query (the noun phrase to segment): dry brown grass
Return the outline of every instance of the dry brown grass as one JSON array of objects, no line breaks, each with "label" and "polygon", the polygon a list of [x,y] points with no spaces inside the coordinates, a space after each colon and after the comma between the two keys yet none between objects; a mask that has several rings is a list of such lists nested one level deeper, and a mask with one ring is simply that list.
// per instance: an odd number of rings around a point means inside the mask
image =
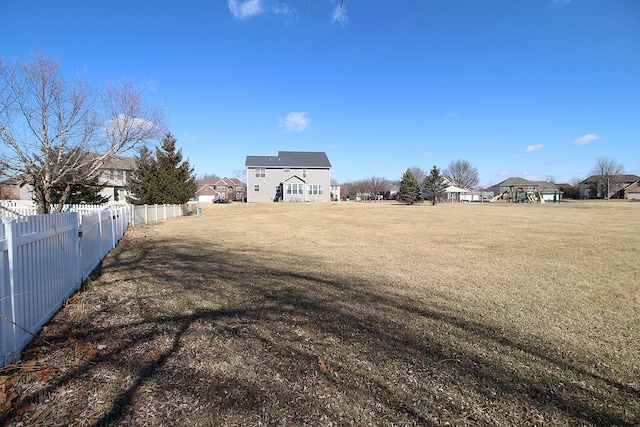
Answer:
[{"label": "dry brown grass", "polygon": [[308,204],[272,204],[205,205],[202,215],[132,229],[105,261],[100,275],[70,302],[41,334],[50,344],[34,343],[21,362],[0,373],[0,392],[14,393],[11,407],[3,414],[6,424],[159,425],[634,425],[640,424],[640,204],[484,205]]}]

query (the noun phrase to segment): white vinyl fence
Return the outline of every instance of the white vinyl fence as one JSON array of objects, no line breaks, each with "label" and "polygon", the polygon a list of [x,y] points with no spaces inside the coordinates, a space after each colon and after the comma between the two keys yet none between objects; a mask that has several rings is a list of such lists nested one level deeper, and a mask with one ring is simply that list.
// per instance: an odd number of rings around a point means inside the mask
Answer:
[{"label": "white vinyl fence", "polygon": [[130,205],[131,209],[131,225],[134,226],[163,220],[188,215],[188,209],[186,204],[184,205]]},{"label": "white vinyl fence", "polygon": [[144,223],[185,215],[187,209],[181,205],[171,206],[159,206],[151,207],[130,207],[108,208],[81,215],[75,211],[44,215],[3,218],[0,228],[0,368],[18,359],[22,350],[59,309],[67,298],[74,293],[122,237],[133,220],[130,212],[145,212]]},{"label": "white vinyl fence", "polygon": [[[13,217],[34,215],[38,215],[36,203],[24,201],[17,201],[5,200],[0,202],[0,217]],[[93,204],[64,204],[61,212],[78,212],[81,216],[86,214],[105,209],[105,205]],[[56,211],[57,205],[52,205],[51,207],[52,211]]]}]

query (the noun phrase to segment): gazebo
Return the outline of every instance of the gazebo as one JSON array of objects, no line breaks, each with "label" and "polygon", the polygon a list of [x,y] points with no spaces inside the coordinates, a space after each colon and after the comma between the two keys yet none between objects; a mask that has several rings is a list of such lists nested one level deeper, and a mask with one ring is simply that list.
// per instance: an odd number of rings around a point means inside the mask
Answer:
[{"label": "gazebo", "polygon": [[464,189],[452,185],[447,187],[446,187],[445,191],[447,195],[447,200],[450,202],[455,201],[459,201],[461,197],[459,197],[461,193],[467,193],[471,191]]}]

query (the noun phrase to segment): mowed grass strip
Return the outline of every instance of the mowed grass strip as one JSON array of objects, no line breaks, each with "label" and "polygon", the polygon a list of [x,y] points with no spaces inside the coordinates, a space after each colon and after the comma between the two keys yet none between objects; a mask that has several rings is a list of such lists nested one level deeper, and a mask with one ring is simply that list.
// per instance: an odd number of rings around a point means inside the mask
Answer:
[{"label": "mowed grass strip", "polygon": [[[79,404],[73,410],[86,416],[87,424],[204,425],[634,425],[640,424],[640,204],[620,203],[541,205],[473,204],[413,205],[361,203],[262,204],[203,205],[203,214],[132,229],[105,261],[100,275],[82,294],[92,311],[81,317],[70,312],[56,320],[82,332],[78,339],[105,345],[99,356],[64,370],[45,387],[48,396],[60,396],[77,388],[96,398],[92,410]],[[26,397],[40,412],[62,403],[39,392]]]}]

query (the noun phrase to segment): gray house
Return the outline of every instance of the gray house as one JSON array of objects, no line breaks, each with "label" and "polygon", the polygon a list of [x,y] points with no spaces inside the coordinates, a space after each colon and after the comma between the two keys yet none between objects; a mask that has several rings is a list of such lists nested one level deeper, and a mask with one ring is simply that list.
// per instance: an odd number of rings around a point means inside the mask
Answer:
[{"label": "gray house", "polygon": [[247,156],[245,165],[247,169],[247,202],[263,202],[280,201],[291,202],[314,201],[331,201],[331,190],[330,179],[331,165],[325,152],[301,152],[279,151],[277,156]]}]

